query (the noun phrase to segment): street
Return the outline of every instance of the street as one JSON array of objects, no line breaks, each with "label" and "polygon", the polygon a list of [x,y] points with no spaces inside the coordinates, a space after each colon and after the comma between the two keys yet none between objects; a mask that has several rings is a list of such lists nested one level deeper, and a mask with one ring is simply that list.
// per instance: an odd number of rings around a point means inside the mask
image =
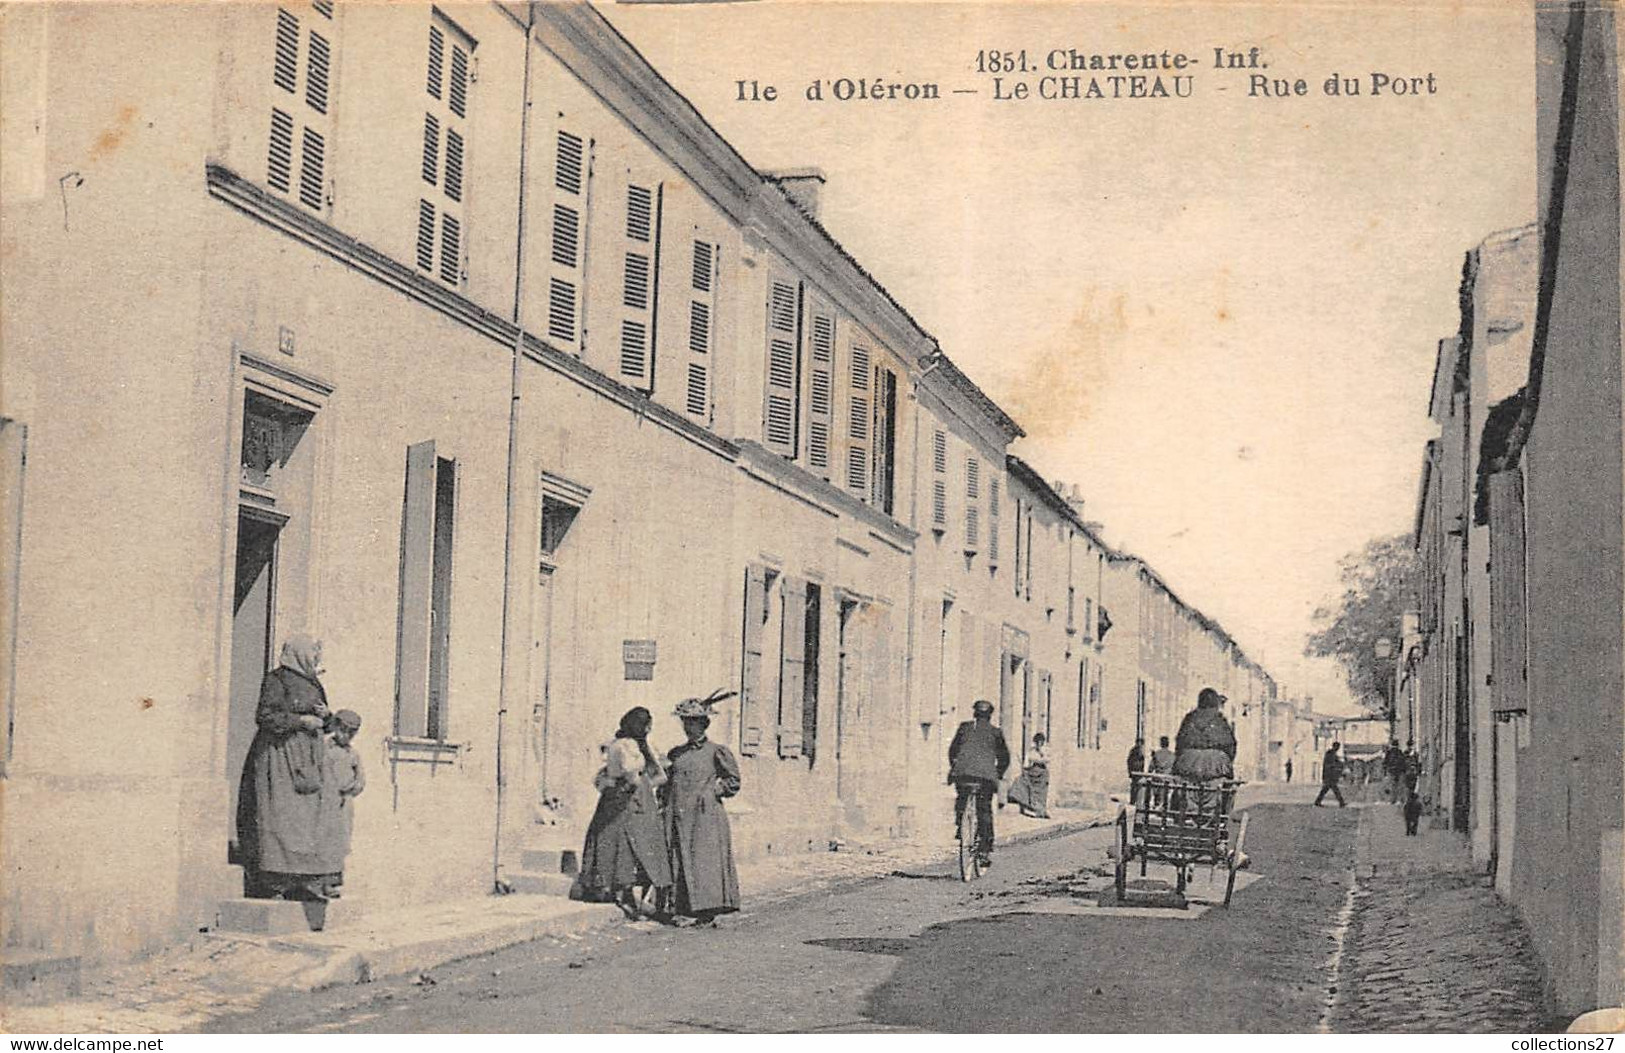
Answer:
[{"label": "street", "polygon": [[[1095,891],[1110,883],[1109,827],[1002,848],[990,875],[968,886],[947,863],[902,871],[883,878],[753,907],[707,931],[628,924],[573,937],[543,940],[446,966],[424,976],[271,999],[253,1013],[218,1020],[214,1031],[469,1032],[651,1031],[790,1032],[917,1030],[960,1032],[1288,1032],[1386,1030],[1502,1030],[1537,1026],[1532,965],[1515,923],[1489,891],[1450,869],[1448,833],[1412,842],[1404,868],[1382,866],[1400,819],[1391,807],[1313,809],[1295,786],[1282,802],[1253,805],[1247,847],[1255,863],[1230,908],[1114,913],[1093,907]],[[1419,926],[1416,938],[1452,965],[1408,978],[1409,923]],[[1425,925],[1431,887],[1442,889],[1452,911],[1431,931]],[[1374,874],[1372,886],[1351,897],[1362,835]],[[1439,942],[1445,930],[1465,933],[1458,948]],[[1384,905],[1401,892],[1408,898],[1398,914]],[[1411,879],[1396,892],[1399,872]]]}]

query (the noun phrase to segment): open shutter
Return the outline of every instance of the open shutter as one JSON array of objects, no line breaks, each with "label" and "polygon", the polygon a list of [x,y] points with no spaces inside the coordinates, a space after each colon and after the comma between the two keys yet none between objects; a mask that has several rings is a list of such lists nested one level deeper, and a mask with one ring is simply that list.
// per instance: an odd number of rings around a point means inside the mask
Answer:
[{"label": "open shutter", "polygon": [[436,475],[437,463],[435,442],[430,441],[408,446],[400,560],[395,721],[395,734],[407,737],[424,737],[427,731],[431,649]]},{"label": "open shutter", "polygon": [[743,614],[743,630],[742,675],[740,695],[740,753],[751,757],[759,752],[762,739],[761,716],[762,665],[763,661],[763,633],[766,617],[766,576],[764,567],[753,565],[746,568]]},{"label": "open shutter", "polygon": [[1526,711],[1528,707],[1527,682],[1524,503],[1522,468],[1516,467],[1489,474],[1490,570],[1492,632],[1493,706],[1498,711]]},{"label": "open shutter", "polygon": [[793,458],[796,454],[797,406],[799,363],[799,287],[795,284],[777,277],[770,279],[767,309],[767,353],[764,404],[764,446],[784,456]]},{"label": "open shutter", "polygon": [[316,213],[325,213],[328,206],[328,161],[332,123],[331,107],[335,58],[336,25],[332,3],[298,3],[276,8],[272,37],[272,95],[269,136],[267,142],[267,185]]},{"label": "open shutter", "polygon": [[782,603],[778,724],[778,751],[781,758],[796,758],[802,755],[802,723],[804,718],[806,585],[802,581],[788,578],[784,581]]},{"label": "open shutter", "polygon": [[836,317],[827,305],[819,304],[812,310],[810,328],[810,381],[809,388],[807,465],[812,472],[827,481],[831,476],[831,449],[834,396],[833,381]]},{"label": "open shutter", "polygon": [[709,423],[712,411],[711,390],[713,352],[715,337],[718,271],[720,246],[695,236],[691,248],[691,274],[688,316],[688,356],[684,408],[689,415]]},{"label": "open shutter", "polygon": [[846,380],[848,409],[847,430],[847,489],[867,500],[870,495],[870,443],[873,407],[872,402],[871,352],[867,347],[855,345],[851,347]]},{"label": "open shutter", "polygon": [[618,376],[622,381],[647,393],[652,393],[654,386],[654,360],[659,234],[661,206],[661,188],[631,182],[629,173],[626,196],[626,211],[622,260],[622,284],[618,355]]},{"label": "open shutter", "polygon": [[587,218],[591,184],[593,144],[566,130],[558,129],[554,145],[554,197],[551,212],[551,227],[547,276],[547,331],[549,344],[561,350],[580,356],[585,345],[584,292],[583,279],[587,246]]},{"label": "open shutter", "polygon": [[987,554],[990,567],[996,567],[999,560],[999,549],[1001,482],[998,476],[989,479],[988,492]]}]

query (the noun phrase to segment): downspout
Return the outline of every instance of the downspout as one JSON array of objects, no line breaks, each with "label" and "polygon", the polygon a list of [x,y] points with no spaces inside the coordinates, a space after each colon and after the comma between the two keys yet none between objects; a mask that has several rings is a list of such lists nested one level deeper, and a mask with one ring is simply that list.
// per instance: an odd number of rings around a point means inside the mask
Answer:
[{"label": "downspout", "polygon": [[[919,448],[921,404],[920,394],[925,378],[941,363],[938,357],[912,380],[912,387],[914,403],[909,505],[909,525],[917,531],[914,554],[909,562],[907,631],[906,638],[903,718],[905,757],[905,799],[913,803],[918,782],[917,765],[909,759],[914,752],[912,734],[918,722],[916,718],[916,653],[918,612],[919,545],[922,534],[918,532]],[[939,715],[932,722],[940,738],[941,730],[936,724],[941,720]]]},{"label": "downspout", "polygon": [[504,730],[512,693],[512,652],[510,632],[515,584],[514,552],[517,533],[516,521],[519,505],[515,494],[518,471],[517,429],[521,395],[520,370],[525,334],[522,315],[524,296],[528,135],[530,120],[533,52],[535,45],[536,5],[534,0],[527,5],[519,158],[514,300],[513,305],[514,340],[511,357],[505,500],[506,520],[504,543],[499,700],[496,735],[496,800],[493,842],[493,891],[501,894],[512,890],[503,877],[502,838],[505,816]]}]

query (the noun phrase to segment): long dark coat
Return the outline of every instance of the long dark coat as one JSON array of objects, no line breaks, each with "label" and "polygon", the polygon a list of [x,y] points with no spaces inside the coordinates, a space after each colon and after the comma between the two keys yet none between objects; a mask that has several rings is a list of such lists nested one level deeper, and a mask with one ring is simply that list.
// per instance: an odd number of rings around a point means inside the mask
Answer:
[{"label": "long dark coat", "polygon": [[1212,707],[1204,708],[1199,707],[1187,713],[1177,734],[1174,774],[1196,779],[1229,778],[1233,776],[1233,761],[1237,747],[1233,729],[1220,710]]},{"label": "long dark coat", "polygon": [[667,832],[672,874],[672,903],[675,913],[690,915],[736,911],[740,903],[739,883],[731,845],[731,829],[721,800],[740,791],[740,768],[730,749],[709,740],[697,743],[686,743],[670,750],[666,805]]},{"label": "long dark coat", "polygon": [[325,692],[320,682],[284,665],[265,675],[256,714],[258,728],[249,749],[240,781],[237,818],[240,859],[250,873],[313,875],[328,873],[318,842],[321,813],[321,786],[325,750],[322,732],[302,729],[298,717],[315,714],[327,705]]},{"label": "long dark coat", "polygon": [[580,882],[589,899],[606,899],[634,886],[649,885],[660,890],[672,884],[666,839],[655,794],[653,778],[660,773],[646,769],[632,773],[630,778],[616,778],[603,788],[585,837],[581,859]]}]

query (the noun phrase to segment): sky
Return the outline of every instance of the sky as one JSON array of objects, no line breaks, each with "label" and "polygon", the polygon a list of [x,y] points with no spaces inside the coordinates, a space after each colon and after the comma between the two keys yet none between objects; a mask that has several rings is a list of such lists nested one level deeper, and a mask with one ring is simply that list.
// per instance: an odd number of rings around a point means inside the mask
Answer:
[{"label": "sky", "polygon": [[[1311,696],[1318,711],[1352,711],[1338,666],[1301,655],[1314,610],[1340,595],[1337,560],[1368,541],[1412,529],[1437,340],[1455,332],[1464,252],[1496,232],[1535,219],[1533,13],[1518,4],[634,3],[600,5],[615,26],[759,170],[815,165],[825,173],[822,222],[1029,434],[1014,449],[1046,476],[1078,486],[1108,542],[1153,564],[1186,601],[1218,620],[1295,697]],[[1187,97],[1045,100],[1037,97],[1052,49],[1087,54],[1167,52],[1193,56]],[[937,101],[837,101],[837,79],[938,84]],[[975,72],[978,51],[1024,51],[1032,72],[1004,77]],[[1213,51],[1258,48],[1264,68],[1213,68]],[[774,85],[775,102],[739,101],[738,80]],[[1370,94],[1374,72],[1432,93]],[[1287,81],[1286,97],[1251,96],[1252,75]],[[1327,97],[1323,83],[1334,74],[1360,83],[1361,95]],[[807,101],[809,84],[822,81],[823,102]]]}]

